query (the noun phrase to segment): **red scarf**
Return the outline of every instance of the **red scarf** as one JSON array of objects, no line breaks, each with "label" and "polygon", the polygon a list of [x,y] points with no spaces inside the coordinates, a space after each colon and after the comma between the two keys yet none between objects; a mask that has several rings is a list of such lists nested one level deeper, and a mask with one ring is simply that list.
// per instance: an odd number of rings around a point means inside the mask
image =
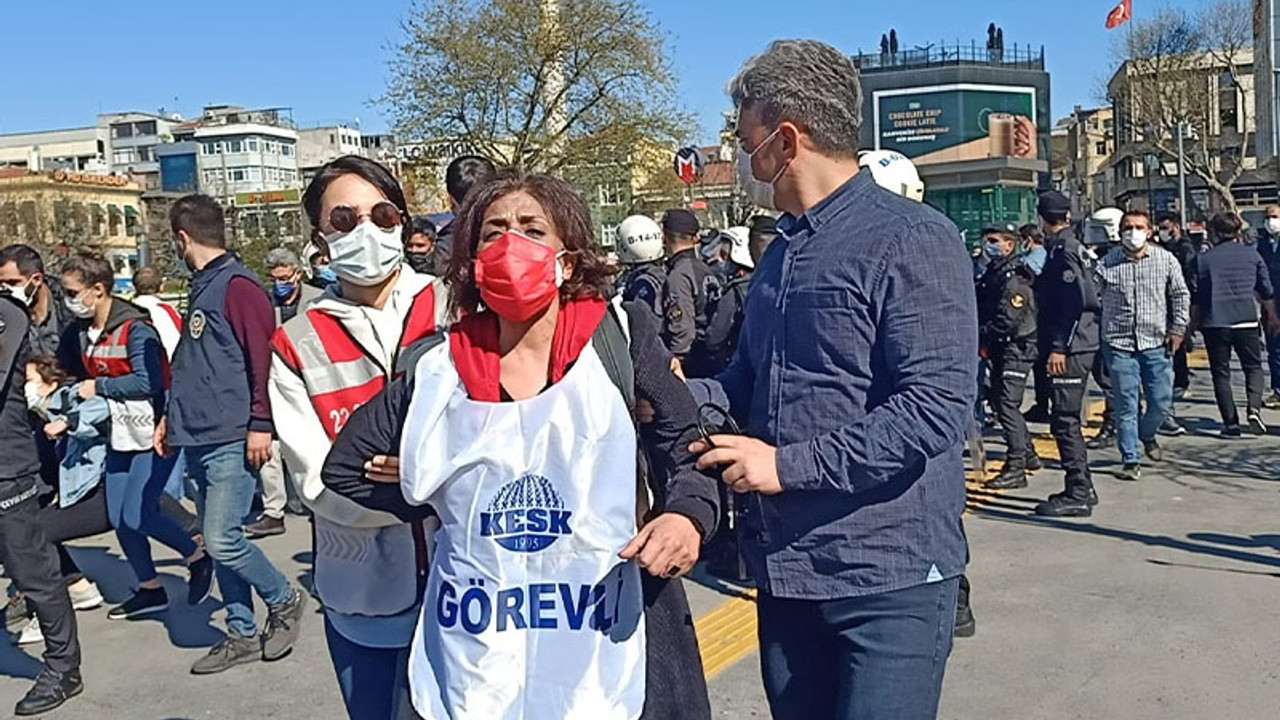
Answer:
[{"label": "red scarf", "polygon": [[[498,316],[490,310],[466,316],[452,327],[449,336],[452,359],[470,398],[482,402],[499,402],[501,398],[499,336]],[[602,320],[607,309],[607,303],[602,299],[587,298],[569,301],[561,306],[553,336],[548,376],[552,384],[559,382],[589,342]]]}]

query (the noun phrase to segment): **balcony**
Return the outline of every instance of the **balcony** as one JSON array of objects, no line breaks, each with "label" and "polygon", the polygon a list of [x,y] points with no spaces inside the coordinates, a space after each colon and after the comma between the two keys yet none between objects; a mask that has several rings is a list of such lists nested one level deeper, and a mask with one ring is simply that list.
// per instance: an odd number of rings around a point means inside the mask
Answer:
[{"label": "balcony", "polygon": [[998,50],[989,49],[975,41],[968,45],[934,45],[891,53],[858,53],[851,58],[862,73],[871,73],[905,69],[964,66],[977,66],[1044,71],[1044,47],[1020,46],[1015,45]]}]

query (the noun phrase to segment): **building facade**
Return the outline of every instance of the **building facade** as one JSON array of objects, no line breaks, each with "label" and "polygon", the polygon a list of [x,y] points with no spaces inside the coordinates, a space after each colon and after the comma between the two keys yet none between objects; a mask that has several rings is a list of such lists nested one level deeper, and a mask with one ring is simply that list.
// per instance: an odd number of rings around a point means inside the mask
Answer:
[{"label": "building facade", "polygon": [[357,128],[344,124],[339,124],[301,129],[298,132],[298,146],[297,161],[304,185],[310,181],[323,165],[333,160],[346,155],[368,156],[363,144],[363,137]]},{"label": "building facade", "polygon": [[131,276],[137,260],[137,239],[145,219],[141,200],[142,188],[136,183],[122,176],[60,170],[35,172],[22,168],[0,169],[0,246],[15,243],[30,244],[48,258],[64,256],[71,252],[85,250],[103,253],[112,263],[118,277]]},{"label": "building facade", "polygon": [[1277,200],[1275,171],[1264,168],[1258,153],[1265,144],[1265,128],[1259,130],[1255,70],[1252,51],[1240,51],[1229,59],[1219,54],[1202,53],[1172,57],[1166,64],[1175,64],[1180,74],[1177,79],[1164,80],[1141,61],[1125,62],[1109,80],[1108,91],[1114,116],[1115,148],[1109,164],[1114,199],[1117,206],[1144,209],[1156,213],[1181,213],[1176,129],[1167,121],[1173,106],[1187,118],[1183,125],[1183,173],[1187,190],[1185,213],[1190,222],[1202,221],[1227,206],[1193,167],[1207,168],[1212,176],[1223,183],[1237,173],[1229,192],[1242,215],[1253,225],[1260,224],[1263,207]]},{"label": "building facade", "polygon": [[959,226],[969,243],[977,243],[981,227],[993,222],[1021,223],[1034,221],[1038,191],[1050,187],[1050,78],[1045,69],[1043,48],[973,45],[940,46],[857,55],[853,59],[860,70],[864,100],[861,146],[866,149],[887,149],[899,152],[915,161],[926,187],[926,201],[940,210]]},{"label": "building facade", "polygon": [[59,169],[74,172],[88,172],[105,173],[109,169],[106,159],[109,153],[110,143],[108,132],[104,127],[87,127],[0,135],[0,168],[18,168],[36,171],[51,171]]},{"label": "building facade", "polygon": [[107,159],[110,171],[115,174],[132,176],[142,187],[144,191],[153,191],[161,188],[160,166],[157,151],[162,144],[173,142],[173,130],[182,123],[179,116],[166,117],[161,115],[141,112],[122,112],[98,115],[98,127],[107,129],[110,154]]},{"label": "building facade", "polygon": [[1110,163],[1115,150],[1115,129],[1113,108],[1109,107],[1091,108],[1087,109],[1076,106],[1070,116],[1063,121],[1061,128],[1064,135],[1063,164],[1055,167],[1055,173],[1061,173],[1064,181],[1058,189],[1071,198],[1074,218],[1083,218],[1100,208],[1113,205],[1115,201]]}]

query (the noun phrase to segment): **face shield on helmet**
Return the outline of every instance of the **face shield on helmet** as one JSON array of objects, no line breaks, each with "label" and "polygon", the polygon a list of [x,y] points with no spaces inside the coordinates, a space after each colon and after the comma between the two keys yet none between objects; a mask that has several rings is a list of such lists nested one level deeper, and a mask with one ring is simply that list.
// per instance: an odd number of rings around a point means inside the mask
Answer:
[{"label": "face shield on helmet", "polygon": [[1120,225],[1124,215],[1123,211],[1118,208],[1110,207],[1097,210],[1093,213],[1085,224],[1084,237],[1084,245],[1104,245],[1118,243],[1120,239]]},{"label": "face shield on helmet", "polygon": [[923,202],[925,187],[913,162],[899,153],[887,150],[862,152],[859,157],[859,166],[870,171],[876,183],[887,190],[919,202]]},{"label": "face shield on helmet", "polygon": [[633,265],[661,260],[664,255],[663,233],[657,222],[647,216],[634,215],[626,218],[618,225],[616,237],[616,250],[618,262],[624,265]]},{"label": "face shield on helmet", "polygon": [[749,231],[747,227],[730,227],[723,233],[731,240],[729,259],[734,263],[740,266],[754,269],[754,262],[750,253]]}]

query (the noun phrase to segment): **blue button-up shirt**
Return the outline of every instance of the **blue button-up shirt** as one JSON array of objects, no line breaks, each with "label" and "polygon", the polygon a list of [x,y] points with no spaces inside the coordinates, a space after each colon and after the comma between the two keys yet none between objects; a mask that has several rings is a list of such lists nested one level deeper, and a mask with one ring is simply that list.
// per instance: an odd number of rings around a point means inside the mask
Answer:
[{"label": "blue button-up shirt", "polygon": [[746,303],[744,327],[733,363],[717,380],[747,433],[776,446],[782,494],[746,497],[741,549],[759,585],[773,596],[819,600],[878,594],[954,577],[963,572],[967,550],[960,523],[965,494],[962,452],[964,433],[976,395],[977,322],[969,259],[952,223],[935,210],[882,189],[863,171],[799,218],[785,216],[779,224],[782,240],[771,245],[756,269]]}]

